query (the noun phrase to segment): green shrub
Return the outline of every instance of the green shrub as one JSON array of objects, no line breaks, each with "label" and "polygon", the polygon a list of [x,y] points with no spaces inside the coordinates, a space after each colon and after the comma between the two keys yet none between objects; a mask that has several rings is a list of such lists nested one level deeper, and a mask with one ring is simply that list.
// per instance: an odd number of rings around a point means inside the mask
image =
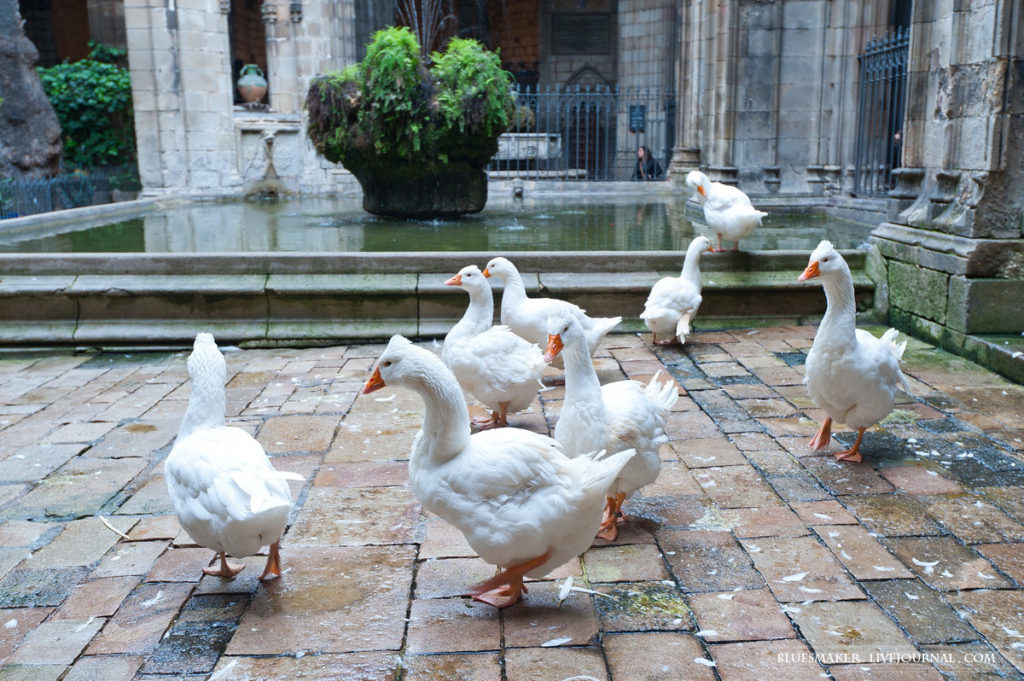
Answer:
[{"label": "green shrub", "polygon": [[420,61],[418,41],[407,27],[392,27],[376,32],[362,63],[317,78],[311,84],[306,101],[309,118],[308,132],[318,151],[330,161],[342,164],[354,172],[365,167],[405,167],[410,174],[434,173],[439,165],[465,163],[482,168],[497,150],[497,137],[507,129],[514,106],[511,76],[501,68],[498,56],[485,51],[477,41],[453,38],[444,54],[434,53],[430,69]]},{"label": "green shrub", "polygon": [[90,58],[38,70],[45,91],[56,113],[62,129],[65,162],[71,167],[86,168],[101,166],[134,164],[136,153],[130,76],[128,68],[113,63],[124,57],[124,51],[94,44]]}]

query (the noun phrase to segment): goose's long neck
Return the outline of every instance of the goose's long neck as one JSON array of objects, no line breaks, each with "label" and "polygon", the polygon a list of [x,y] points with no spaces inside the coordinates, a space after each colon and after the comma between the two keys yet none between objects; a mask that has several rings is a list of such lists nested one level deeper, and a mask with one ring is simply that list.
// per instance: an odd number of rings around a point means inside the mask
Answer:
[{"label": "goose's long neck", "polygon": [[470,300],[462,319],[449,331],[448,338],[464,338],[474,336],[487,330],[492,325],[494,308],[492,295],[489,287],[481,289],[468,291]]},{"label": "goose's long neck", "polygon": [[510,309],[524,301],[526,298],[525,286],[520,275],[516,272],[505,277],[503,281],[503,288],[501,308],[501,316],[504,321]]},{"label": "goose's long neck", "polygon": [[852,278],[848,267],[844,267],[839,276],[823,278],[822,282],[827,301],[827,309],[819,328],[819,333],[831,342],[855,343],[856,316],[855,297]]},{"label": "goose's long neck", "polygon": [[222,377],[212,372],[208,375],[193,376],[188,407],[178,431],[178,440],[182,439],[199,429],[219,427],[225,425],[226,396]]},{"label": "goose's long neck", "polygon": [[684,260],[684,264],[681,273],[682,277],[700,287],[701,281],[701,275],[699,267],[700,257],[700,251],[688,249]]},{"label": "goose's long neck", "polygon": [[569,408],[582,403],[586,403],[594,409],[603,408],[603,399],[600,382],[586,343],[578,342],[565,345],[562,352],[564,358],[565,376],[565,389],[564,407]]},{"label": "goose's long neck", "polygon": [[468,412],[462,391],[454,377],[446,369],[444,372],[436,371],[421,378],[413,388],[421,395],[425,405],[425,413],[422,430],[429,448],[427,453],[432,460],[438,464],[448,460],[468,446],[470,435],[470,428]]}]

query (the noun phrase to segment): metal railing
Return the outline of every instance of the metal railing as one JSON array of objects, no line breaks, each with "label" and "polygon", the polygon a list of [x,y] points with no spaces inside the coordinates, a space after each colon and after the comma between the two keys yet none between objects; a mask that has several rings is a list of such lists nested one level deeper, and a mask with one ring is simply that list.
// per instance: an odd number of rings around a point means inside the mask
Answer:
[{"label": "metal railing", "polygon": [[904,107],[906,90],[909,31],[899,28],[893,33],[871,39],[860,57],[860,84],[858,108],[858,123],[855,147],[854,193],[859,196],[884,196],[894,185],[891,171],[901,165]]},{"label": "metal railing", "polygon": [[630,180],[634,174],[639,146],[647,146],[662,171],[656,179],[665,179],[671,152],[675,101],[674,93],[666,89],[614,88],[594,86],[547,87],[516,85],[517,108],[512,127],[499,139],[499,149],[488,168],[492,177],[518,177],[526,179],[594,180]]},{"label": "metal railing", "polygon": [[133,167],[93,169],[87,173],[72,173],[49,178],[0,180],[0,219],[4,219],[110,202],[114,199],[112,193],[117,189],[136,190],[140,187],[137,172]]}]

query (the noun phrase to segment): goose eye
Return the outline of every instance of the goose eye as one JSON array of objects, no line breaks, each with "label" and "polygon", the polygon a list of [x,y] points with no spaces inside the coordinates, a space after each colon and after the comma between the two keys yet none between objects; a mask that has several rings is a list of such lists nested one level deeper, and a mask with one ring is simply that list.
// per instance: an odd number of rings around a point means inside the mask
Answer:
[{"label": "goose eye", "polygon": [[831,258],[829,257],[831,256],[827,256],[823,258],[822,257],[821,262],[829,262]]},{"label": "goose eye", "polygon": [[390,360],[386,360],[381,363],[381,366],[385,367],[389,367],[393,364],[392,363]]}]

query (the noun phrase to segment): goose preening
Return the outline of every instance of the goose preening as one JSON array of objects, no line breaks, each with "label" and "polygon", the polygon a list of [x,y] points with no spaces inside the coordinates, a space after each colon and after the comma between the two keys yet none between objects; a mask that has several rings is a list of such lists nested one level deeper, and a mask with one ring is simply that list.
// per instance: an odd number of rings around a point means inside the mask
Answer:
[{"label": "goose preening", "polygon": [[506,326],[492,326],[493,314],[493,298],[489,283],[477,266],[469,265],[444,283],[448,286],[458,286],[469,293],[469,304],[461,320],[454,325],[445,338],[441,356],[464,390],[492,410],[491,418],[473,421],[479,429],[507,426],[507,414],[525,409],[533,400],[541,384],[540,379],[546,366],[541,349],[514,333]]},{"label": "goose preening", "polygon": [[552,314],[569,313],[578,318],[586,336],[589,352],[593,354],[600,340],[622,321],[622,317],[600,318],[589,317],[583,309],[571,303],[553,298],[528,298],[519,270],[505,257],[495,257],[487,265],[482,274],[501,280],[504,286],[500,312],[501,322],[528,341],[544,348],[547,341],[547,321]]},{"label": "goose preening", "polygon": [[600,523],[600,514],[608,490],[635,452],[629,450],[606,456],[604,452],[591,452],[570,459],[556,440],[530,431],[511,427],[471,433],[465,399],[454,375],[435,354],[416,346],[402,336],[393,336],[362,391],[366,394],[386,386],[403,386],[419,394],[424,402],[424,420],[409,456],[409,474],[413,493],[422,506],[461,530],[471,548],[485,561],[503,569],[499,574],[471,588],[472,598],[502,608],[514,604],[526,589],[522,578],[542,576],[588,549]]},{"label": "goose preening", "polygon": [[264,546],[269,546],[269,555],[260,580],[268,580],[280,576],[279,540],[284,531],[292,504],[288,480],[303,480],[302,475],[274,470],[262,446],[247,432],[237,427],[225,426],[225,395],[226,363],[211,334],[198,333],[188,363],[191,392],[188,406],[173,447],[164,465],[168,493],[181,525],[196,543],[217,552],[220,565],[203,569],[205,574],[233,578],[245,565],[228,563],[227,556],[242,557],[254,555]]},{"label": "goose preening", "polygon": [[832,421],[843,423],[859,431],[852,448],[835,454],[838,460],[861,462],[860,446],[865,430],[885,418],[894,406],[898,387],[909,392],[909,386],[899,364],[907,343],[896,343],[897,331],[889,328],[879,339],[857,326],[853,280],[847,263],[828,241],[822,241],[811,254],[808,265],[799,278],[801,282],[815,277],[821,280],[827,300],[827,309],[806,359],[806,383],[810,398],[828,415],[809,444],[814,450],[824,450],[830,443]]},{"label": "goose preening", "polygon": [[549,333],[546,357],[551,358],[560,353],[564,355],[565,375],[565,397],[554,432],[555,438],[569,456],[604,448],[611,453],[632,448],[637,453],[622,470],[609,490],[598,537],[609,540],[615,540],[622,504],[628,495],[657,479],[661,466],[659,451],[661,445],[669,440],[664,430],[666,415],[678,399],[678,389],[672,381],[660,384],[657,373],[645,387],[635,380],[618,381],[601,386],[586,345],[583,331],[577,319],[568,314],[554,315],[549,321]]},{"label": "goose preening", "polygon": [[686,184],[696,191],[699,203],[703,208],[705,220],[718,239],[717,251],[722,251],[722,238],[736,242],[733,250],[739,250],[739,240],[749,236],[767,213],[754,209],[747,195],[738,188],[718,182],[712,182],[704,173],[695,170],[689,172],[686,178]]},{"label": "goose preening", "polygon": [[677,342],[681,345],[685,343],[686,336],[690,333],[691,323],[702,301],[701,288],[700,258],[704,252],[713,250],[709,237],[701,235],[694,238],[688,246],[681,274],[677,277],[665,277],[656,282],[647,298],[641,318],[652,333],[653,343],[665,345]]}]

